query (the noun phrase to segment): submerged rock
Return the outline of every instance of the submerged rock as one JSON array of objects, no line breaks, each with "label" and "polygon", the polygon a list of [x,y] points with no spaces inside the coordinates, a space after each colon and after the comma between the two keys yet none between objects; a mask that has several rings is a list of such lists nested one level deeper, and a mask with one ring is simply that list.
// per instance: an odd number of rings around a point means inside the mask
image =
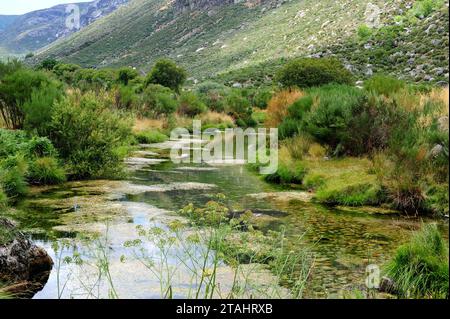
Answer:
[{"label": "submerged rock", "polygon": [[44,249],[35,245],[20,232],[16,230],[15,224],[5,218],[0,218],[0,230],[9,235],[0,242],[0,282],[5,282],[9,284],[2,290],[17,297],[26,298],[30,298],[44,287],[49,277],[54,262]]}]

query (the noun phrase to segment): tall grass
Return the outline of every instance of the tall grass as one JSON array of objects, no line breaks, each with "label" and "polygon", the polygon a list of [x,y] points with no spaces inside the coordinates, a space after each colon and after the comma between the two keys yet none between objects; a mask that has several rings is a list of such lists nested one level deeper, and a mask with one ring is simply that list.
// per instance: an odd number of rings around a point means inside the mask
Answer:
[{"label": "tall grass", "polygon": [[284,119],[288,113],[288,107],[304,95],[302,91],[295,89],[291,90],[283,90],[279,92],[274,94],[272,98],[268,101],[267,112],[268,116],[265,123],[266,127],[273,128],[277,127]]},{"label": "tall grass", "polygon": [[411,298],[448,298],[449,292],[449,263],[448,248],[436,224],[425,224],[422,229],[414,234],[410,242],[399,247],[394,258],[386,267],[386,272],[393,280],[400,297]]}]

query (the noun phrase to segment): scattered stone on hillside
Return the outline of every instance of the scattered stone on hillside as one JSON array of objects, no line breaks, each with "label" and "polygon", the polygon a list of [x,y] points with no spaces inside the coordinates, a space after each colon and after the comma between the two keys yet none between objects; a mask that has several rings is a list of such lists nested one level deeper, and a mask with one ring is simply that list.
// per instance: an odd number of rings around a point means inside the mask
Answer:
[{"label": "scattered stone on hillside", "polygon": [[10,240],[0,244],[0,282],[6,282],[11,284],[2,289],[7,293],[12,294],[16,297],[26,298],[30,298],[36,293],[41,290],[46,283],[53,265],[53,261],[44,249],[39,247],[34,244],[20,232],[16,230],[16,225],[12,222],[4,218],[0,218],[0,227],[14,233]]}]

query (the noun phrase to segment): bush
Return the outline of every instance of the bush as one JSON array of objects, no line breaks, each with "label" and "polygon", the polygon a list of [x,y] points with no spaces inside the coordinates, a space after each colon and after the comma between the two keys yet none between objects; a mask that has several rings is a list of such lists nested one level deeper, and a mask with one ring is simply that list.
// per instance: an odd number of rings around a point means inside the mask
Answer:
[{"label": "bush", "polygon": [[75,72],[81,68],[81,67],[75,64],[71,64],[59,63],[51,70],[57,75],[59,79],[69,84],[73,84],[75,77]]},{"label": "bush", "polygon": [[308,154],[310,148],[313,143],[312,139],[307,136],[301,135],[288,139],[284,141],[283,145],[285,145],[291,157],[296,160],[302,160],[304,155]]},{"label": "bush", "polygon": [[431,13],[443,6],[445,2],[442,0],[419,0],[415,2],[411,11],[414,16],[418,18],[424,18],[428,17]]},{"label": "bush", "polygon": [[252,117],[252,108],[250,102],[236,91],[231,93],[227,96],[225,104],[226,104],[225,111],[236,120],[236,124],[241,127],[252,126],[256,125],[256,123]]},{"label": "bush", "polygon": [[62,158],[68,161],[71,176],[78,178],[103,177],[121,173],[122,163],[122,158],[119,150],[130,143],[131,133],[131,121],[121,113],[108,108],[112,103],[111,99],[105,94],[96,95],[92,92],[83,95],[78,92],[74,92],[55,104],[51,125],[52,132],[51,139],[59,151]]},{"label": "bush", "polygon": [[155,130],[150,130],[152,131],[144,131],[135,133],[134,135],[138,143],[145,144],[158,143],[166,141],[168,138],[167,136],[160,132]]},{"label": "bush", "polygon": [[[368,125],[357,132],[353,129],[353,124],[364,124],[371,120],[362,108],[366,104],[365,94],[356,88],[342,85],[333,85],[318,89],[314,93],[317,102],[312,106],[313,110],[303,116],[301,123],[302,129],[322,143],[330,146],[336,155],[346,154],[359,154],[364,153],[362,149],[366,143],[365,137],[370,133],[363,132],[368,129]],[[354,117],[360,113],[361,117],[357,119]]]},{"label": "bush", "polygon": [[49,139],[45,137],[33,137],[27,144],[25,148],[25,153],[28,158],[43,157],[55,157],[58,155],[56,150],[55,148]]},{"label": "bush", "polygon": [[302,129],[301,125],[304,115],[311,110],[311,107],[313,103],[313,100],[311,96],[304,96],[293,103],[289,106],[287,110],[287,114],[283,118],[281,123],[279,126],[279,135],[280,139],[292,137],[300,133]]},{"label": "bush", "polygon": [[116,90],[116,107],[119,109],[131,110],[135,108],[138,100],[138,98],[133,87],[121,85]]},{"label": "bush", "polygon": [[306,173],[306,169],[300,161],[294,159],[287,148],[284,146],[280,148],[279,155],[279,159],[278,168],[276,172],[272,174],[266,175],[264,177],[266,181],[279,184],[302,184],[304,177]]},{"label": "bush", "polygon": [[5,124],[10,128],[18,129],[22,128],[25,116],[23,109],[24,104],[31,99],[33,93],[45,87],[56,86],[55,82],[51,79],[43,72],[24,69],[19,69],[19,70],[11,74],[5,76],[0,83],[0,108]]},{"label": "bush", "polygon": [[65,181],[66,179],[65,171],[59,166],[58,162],[55,158],[51,157],[43,157],[35,159],[30,165],[27,175],[27,179],[31,184],[40,185],[48,185],[59,184]]},{"label": "bush", "polygon": [[[7,206],[8,202],[8,198],[6,194],[4,193],[3,189],[0,184],[0,209],[4,209]],[[0,176],[2,176],[2,172],[0,170]]]},{"label": "bush", "polygon": [[357,33],[360,40],[364,41],[368,39],[372,34],[372,29],[370,28],[366,25],[360,25],[358,28]]},{"label": "bush", "polygon": [[152,117],[165,116],[170,115],[176,111],[178,107],[178,103],[173,92],[168,88],[164,87],[160,85],[155,85],[153,84],[148,86],[145,90],[143,94],[143,104],[144,108],[142,112],[145,115],[154,116]]},{"label": "bush", "polygon": [[123,85],[128,85],[130,81],[131,81],[138,77],[139,74],[138,74],[137,70],[134,69],[129,67],[125,67],[118,70],[118,82]]},{"label": "bush", "polygon": [[56,59],[52,58],[47,58],[42,61],[39,66],[40,69],[49,70],[53,70],[54,68],[58,63],[58,61]]},{"label": "bush", "polygon": [[15,155],[17,156],[12,156],[0,162],[0,184],[2,188],[5,193],[10,199],[14,199],[25,196],[28,192],[28,188],[25,176],[28,166],[22,155]]},{"label": "bush", "polygon": [[316,59],[310,58],[300,58],[289,62],[276,73],[275,80],[285,87],[294,87],[305,88],[319,86],[330,83],[345,84],[350,84],[354,81],[352,75],[338,60],[327,58]]},{"label": "bush", "polygon": [[271,99],[273,95],[273,94],[272,90],[268,89],[259,89],[256,93],[253,98],[253,105],[261,109],[266,109],[268,105],[268,103]]},{"label": "bush", "polygon": [[182,115],[187,115],[185,116],[193,117],[202,113],[206,112],[207,108],[206,106],[199,98],[195,93],[189,92],[185,92],[180,95],[179,102],[178,113]]},{"label": "bush", "polygon": [[206,81],[196,86],[196,91],[201,94],[207,94],[212,91],[216,91],[214,92],[221,91],[226,91],[227,89],[228,88],[224,85],[213,81]]},{"label": "bush", "polygon": [[61,87],[53,83],[51,84],[45,85],[38,89],[34,89],[31,95],[31,98],[23,104],[24,120],[24,129],[30,132],[35,132],[42,136],[47,136],[50,134],[49,129],[49,124],[51,120],[53,107],[54,102],[60,100],[63,94]]},{"label": "bush", "polygon": [[179,90],[185,81],[187,77],[186,71],[182,68],[178,66],[172,61],[168,59],[161,59],[156,62],[146,79],[146,84],[158,84],[169,88],[179,93]]},{"label": "bush", "polygon": [[268,103],[267,110],[267,120],[265,124],[267,128],[274,128],[278,126],[284,120],[288,113],[288,107],[303,96],[303,92],[296,90],[282,90],[282,91],[275,93]]},{"label": "bush", "polygon": [[400,90],[404,89],[406,85],[405,82],[389,76],[381,75],[376,75],[368,79],[364,84],[364,89],[367,91],[382,95],[389,96],[400,91]]},{"label": "bush", "polygon": [[427,224],[423,226],[421,231],[415,233],[409,243],[403,245],[398,248],[395,256],[391,262],[387,265],[386,270],[387,275],[394,281],[395,287],[401,297],[416,298],[448,298],[449,292],[449,276],[448,253],[448,248],[436,224]]}]

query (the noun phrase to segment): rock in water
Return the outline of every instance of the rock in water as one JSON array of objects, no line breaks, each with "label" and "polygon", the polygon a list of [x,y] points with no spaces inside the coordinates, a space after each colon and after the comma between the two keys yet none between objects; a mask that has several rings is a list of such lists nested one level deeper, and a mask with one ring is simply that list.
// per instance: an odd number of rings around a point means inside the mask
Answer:
[{"label": "rock in water", "polygon": [[12,235],[7,239],[0,243],[0,282],[9,283],[3,290],[7,293],[11,294],[15,297],[24,298],[30,298],[44,287],[48,279],[54,262],[44,249],[35,245],[20,232],[16,230],[15,224],[5,218],[0,218],[0,227],[5,233],[7,232]]}]

